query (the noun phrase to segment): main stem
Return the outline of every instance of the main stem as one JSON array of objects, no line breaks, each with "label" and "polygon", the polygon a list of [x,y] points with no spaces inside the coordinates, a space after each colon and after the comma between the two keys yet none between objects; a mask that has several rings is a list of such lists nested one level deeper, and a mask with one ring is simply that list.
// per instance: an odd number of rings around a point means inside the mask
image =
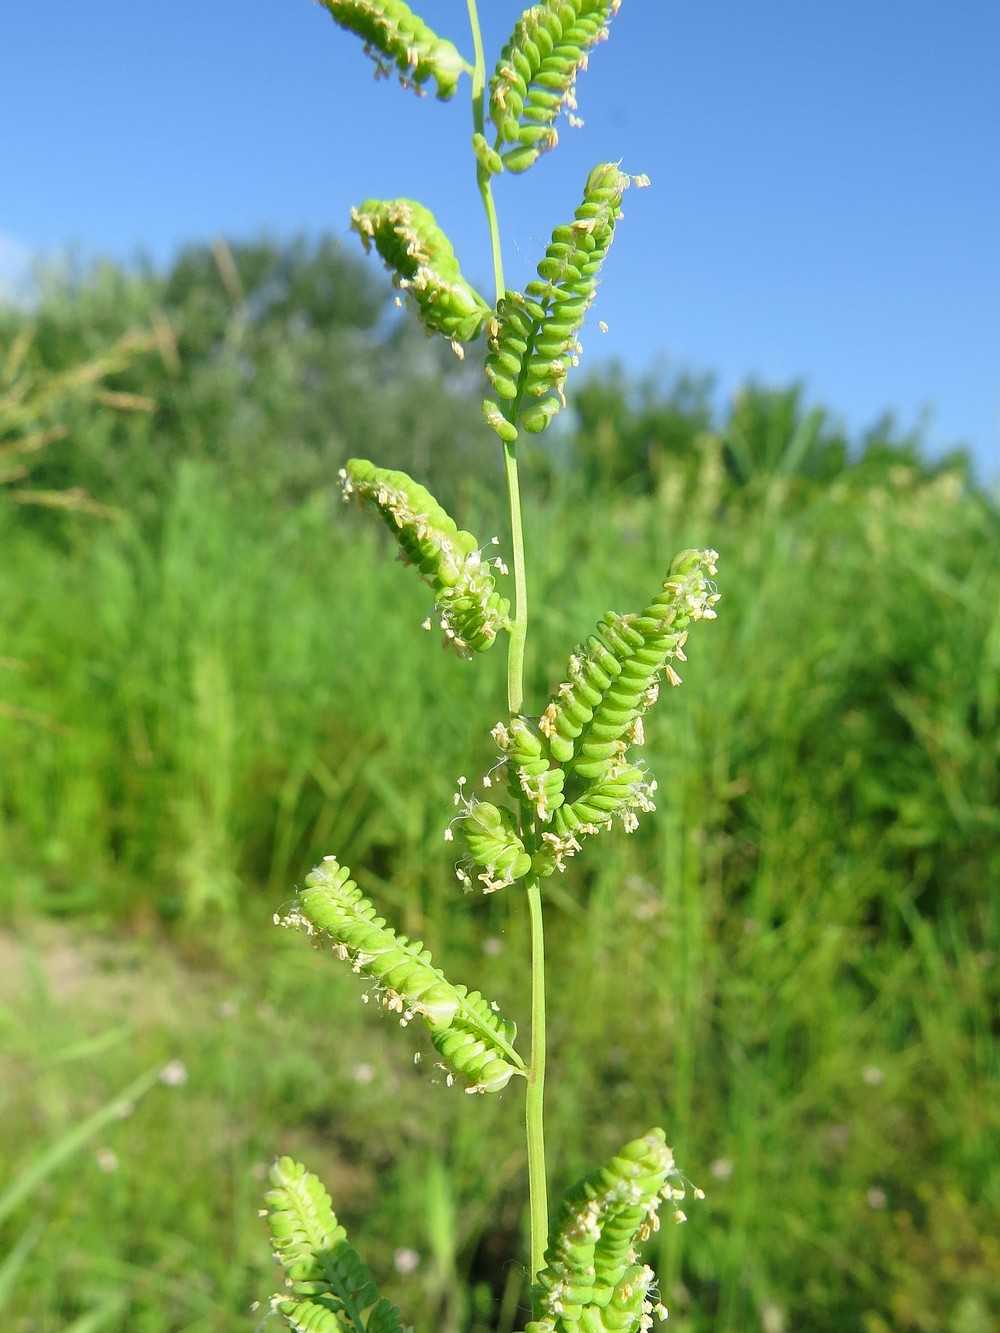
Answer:
[{"label": "main stem", "polygon": [[544,1134],[544,1088],[546,1049],[545,1014],[545,968],[543,920],[539,879],[533,875],[527,879],[527,893],[531,938],[531,1039],[526,1092],[525,1115],[528,1162],[530,1230],[529,1248],[532,1283],[536,1281],[544,1266],[544,1258],[548,1237],[548,1216]]},{"label": "main stem", "polygon": [[[530,1271],[533,1284],[542,1270],[548,1237],[548,1212],[544,1138],[544,1085],[546,1053],[544,932],[539,881],[533,874],[526,880],[531,942],[531,1040],[526,1092],[525,1115],[529,1189]],[[507,681],[508,708],[511,717],[523,710],[523,677],[528,609],[516,442],[504,444],[504,464],[508,498],[515,591],[514,615],[510,628]],[[475,133],[484,134],[486,69],[476,0],[467,0],[475,57],[473,76],[473,117]],[[497,304],[505,292],[499,229],[489,173],[481,163],[477,165],[477,181],[489,225]]]}]

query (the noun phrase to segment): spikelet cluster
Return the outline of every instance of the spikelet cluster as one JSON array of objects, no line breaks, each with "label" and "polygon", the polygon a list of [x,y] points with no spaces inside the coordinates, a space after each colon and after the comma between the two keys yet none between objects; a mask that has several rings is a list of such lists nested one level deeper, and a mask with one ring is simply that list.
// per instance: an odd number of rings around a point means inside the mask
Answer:
[{"label": "spikelet cluster", "polygon": [[379,1295],[369,1271],[348,1241],[346,1232],[338,1221],[329,1198],[319,1179],[294,1160],[283,1156],[270,1171],[271,1189],[264,1198],[274,1254],[285,1271],[288,1291],[273,1298],[272,1309],[282,1314],[295,1333],[342,1333],[346,1327],[358,1329],[355,1319],[367,1313],[363,1325],[365,1333],[403,1333],[399,1310]]},{"label": "spikelet cluster", "polygon": [[607,24],[619,8],[620,0],[546,0],[525,10],[504,48],[490,84],[490,117],[496,129],[495,150],[504,166],[515,172],[528,169],[542,153],[557,143],[555,121],[563,110],[571,114],[576,110],[575,85],[578,72],[585,67],[589,51],[607,35]]},{"label": "spikelet cluster", "polygon": [[[346,500],[353,496],[377,510],[397,540],[401,560],[416,567],[433,592],[445,643],[464,658],[492,647],[500,630],[509,627],[509,600],[498,594],[490,562],[485,561],[474,535],[459,528],[428,491],[403,472],[380,468],[365,459],[350,459],[340,473]],[[493,567],[504,569],[499,559]]]},{"label": "spikelet cluster", "polygon": [[438,99],[448,100],[455,94],[459,76],[470,68],[453,44],[437,35],[401,0],[320,0],[338,25],[362,38],[366,53],[375,61],[378,75],[388,75],[394,66],[403,85],[420,93],[429,77],[435,79]]},{"label": "spikelet cluster", "polygon": [[550,821],[555,810],[562,806],[565,771],[552,758],[548,742],[532,719],[517,714],[508,724],[498,723],[490,732],[504,756],[503,770],[508,786],[514,796],[530,806],[534,818],[543,823]]},{"label": "spikelet cluster", "polygon": [[577,364],[579,349],[577,334],[593,298],[600,269],[612,241],[623,194],[631,179],[614,164],[604,163],[591,172],[573,222],[557,227],[537,269],[538,278],[527,284],[524,293],[507,291],[489,325],[489,348],[485,368],[502,407],[487,399],[483,414],[504,441],[516,440],[519,424],[531,433],[542,432],[565,403],[564,383],[570,367]]},{"label": "spikelet cluster", "polygon": [[427,331],[442,333],[458,345],[479,337],[491,312],[485,301],[462,275],[453,247],[429,210],[415,200],[400,198],[393,200],[370,199],[351,210],[352,227],[360,236],[367,252],[374,245],[398,288],[410,296]]},{"label": "spikelet cluster", "polygon": [[611,826],[616,817],[630,833],[637,826],[639,814],[652,810],[655,783],[647,779],[644,768],[629,761],[629,749],[644,742],[642,717],[656,699],[661,678],[680,684],[673,662],[684,662],[684,648],[691,623],[716,618],[716,551],[691,549],[676,556],[659,594],[640,615],[605,614],[589,639],[570,656],[568,674],[536,723],[520,716],[492,732],[505,757],[505,776],[511,792],[530,805],[543,830],[532,868],[544,876],[564,868],[565,858],[578,851],[584,838]]},{"label": "spikelet cluster", "polygon": [[525,1333],[598,1333],[651,1328],[654,1309],[664,1317],[666,1312],[653,1301],[654,1274],[638,1260],[637,1247],[659,1228],[657,1208],[664,1199],[675,1205],[675,1218],[684,1220],[675,1203],[686,1193],[662,1129],[656,1129],[628,1144],[603,1167],[583,1178],[568,1192],[554,1226],[534,1296],[541,1317],[529,1324]]},{"label": "spikelet cluster", "polygon": [[524,1073],[524,1063],[512,1046],[517,1027],[502,1018],[480,993],[449,982],[420,942],[395,933],[353,882],[348,869],[331,856],[310,873],[294,906],[277,924],[321,934],[333,942],[335,952],[375,983],[375,994],[389,1012],[397,1013],[403,1026],[418,1015],[430,1032],[432,1041],[452,1075],[462,1077],[471,1092],[500,1091],[514,1074]]},{"label": "spikelet cluster", "polygon": [[456,867],[459,879],[468,893],[473,887],[473,875],[487,893],[506,887],[527,875],[531,868],[531,857],[526,851],[513,813],[510,809],[465,796],[462,779],[454,804],[462,806],[462,812],[446,830],[445,837],[451,842],[456,826],[467,853],[467,862]]}]

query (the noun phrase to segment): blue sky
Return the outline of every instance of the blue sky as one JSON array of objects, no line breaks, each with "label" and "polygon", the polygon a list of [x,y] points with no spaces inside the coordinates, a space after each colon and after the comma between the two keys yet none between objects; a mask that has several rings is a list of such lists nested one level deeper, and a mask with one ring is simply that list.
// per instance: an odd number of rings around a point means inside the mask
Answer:
[{"label": "blue sky", "polygon": [[[659,365],[715,374],[724,393],[751,376],[780,386],[799,379],[855,433],[889,409],[904,429],[924,422],[932,450],[963,442],[972,448],[984,479],[1000,477],[1000,9],[999,0],[838,0],[624,0],[609,43],[598,49],[578,90],[584,129],[564,129],[559,147],[528,174],[496,183],[509,285],[526,282],[553,226],[572,214],[590,165],[606,159],[651,176],[651,189],[631,192],[584,340],[584,366],[615,356],[639,374]],[[448,105],[375,82],[357,44],[312,0],[185,0],[154,6],[129,0],[0,4],[0,282],[9,282],[26,260],[65,252],[128,259],[142,253],[165,263],[180,243],[214,238],[345,233],[350,205],[367,197],[415,196],[433,210],[455,244],[467,276],[492,290],[486,232],[469,163],[468,80]],[[470,55],[464,0],[421,0],[412,7]],[[495,55],[520,10],[516,1],[480,0],[488,52]]]}]

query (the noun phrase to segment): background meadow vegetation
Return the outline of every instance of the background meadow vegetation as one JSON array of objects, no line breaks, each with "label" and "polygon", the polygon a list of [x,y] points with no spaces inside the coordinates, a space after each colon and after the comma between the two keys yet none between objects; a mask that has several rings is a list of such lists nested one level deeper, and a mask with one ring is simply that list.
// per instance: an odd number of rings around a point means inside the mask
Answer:
[{"label": "background meadow vegetation", "polygon": [[[0,1309],[13,1333],[211,1333],[255,1327],[276,1281],[258,1208],[266,1166],[281,1151],[304,1157],[332,1188],[338,1214],[417,1330],[508,1333],[521,1326],[523,1167],[519,1100],[426,1089],[433,1062],[413,1066],[411,1039],[361,1006],[357,980],[270,924],[323,853],[347,855],[361,886],[448,965],[524,1021],[525,923],[517,891],[463,900],[443,837],[456,778],[487,771],[504,689],[501,655],[458,664],[419,628],[428,604],[417,578],[399,572],[384,533],[342,507],[336,470],[351,453],[410,470],[481,537],[504,532],[497,449],[480,423],[478,377],[395,315],[390,295],[332,243],[191,248],[168,273],[105,267],[48,281],[35,310],[0,309],[0,1201]],[[528,452],[527,519],[535,637],[528,693],[540,708],[573,647],[605,609],[642,605],[678,548],[720,549],[720,618],[692,643],[684,682],[651,715],[647,742],[659,810],[631,837],[608,837],[548,890],[551,906],[551,1166],[557,1190],[649,1123],[664,1123],[680,1161],[708,1197],[653,1245],[673,1326],[689,1333],[827,1333],[836,1330],[986,1333],[1000,1322],[1000,1084],[997,1077],[1000,821],[1000,513],[960,453],[932,463],[887,420],[853,441],[798,392],[750,387],[720,410],[707,381],[605,370],[578,382],[571,427]],[[135,1082],[171,1058],[188,1072],[176,1087]]]}]

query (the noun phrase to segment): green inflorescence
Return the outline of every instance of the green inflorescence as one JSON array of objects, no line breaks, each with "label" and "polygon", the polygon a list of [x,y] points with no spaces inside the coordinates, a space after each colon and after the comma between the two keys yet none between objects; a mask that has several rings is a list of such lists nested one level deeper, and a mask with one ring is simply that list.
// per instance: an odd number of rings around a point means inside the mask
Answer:
[{"label": "green inflorescence", "polygon": [[531,6],[518,21],[509,41],[504,47],[490,85],[490,117],[497,131],[494,149],[502,165],[515,172],[524,171],[557,142],[556,119],[563,110],[571,114],[576,109],[575,82],[592,48],[607,35],[607,25],[620,6],[620,0],[550,0]]},{"label": "green inflorescence", "polygon": [[[497,592],[495,579],[474,536],[458,527],[427,490],[403,472],[380,468],[364,459],[350,459],[340,473],[346,498],[353,496],[377,509],[397,540],[403,562],[414,565],[434,592],[435,602],[446,644],[463,657],[492,647],[500,630],[509,627],[509,601]],[[502,562],[494,561],[492,567],[502,569]]]},{"label": "green inflorescence", "polygon": [[429,210],[414,200],[402,198],[393,200],[368,200],[352,210],[352,226],[360,235],[366,250],[373,244],[390,272],[396,285],[410,296],[427,331],[441,333],[459,344],[473,341],[482,331],[491,312],[486,302],[463,277],[452,245]]},{"label": "green inflorescence", "polygon": [[[607,613],[570,658],[566,677],[538,717],[525,715],[524,678],[527,601],[516,448],[521,432],[540,434],[566,405],[565,384],[581,350],[577,339],[613,239],[625,189],[649,182],[605,161],[592,169],[572,221],[557,228],[523,292],[506,288],[492,188],[494,175],[525,170],[556,143],[558,115],[574,118],[576,78],[619,8],[620,0],[541,0],[523,12],[488,81],[476,0],[467,0],[476,58],[472,67],[400,0],[321,0],[338,24],[361,37],[381,74],[396,70],[404,84],[421,92],[432,79],[442,100],[452,96],[463,71],[472,74],[473,166],[491,230],[496,299],[493,306],[463,277],[453,246],[429,209],[412,198],[369,199],[352,210],[352,224],[367,250],[375,249],[428,332],[449,338],[456,353],[486,332],[485,372],[494,393],[483,404],[484,418],[504,443],[517,612],[498,591],[495,571],[508,572],[409,475],[352,457],[340,471],[345,496],[377,511],[397,541],[399,554],[430,586],[445,643],[465,658],[484,651],[508,632],[507,719],[492,731],[501,752],[498,802],[467,797],[460,778],[456,813],[444,836],[462,848],[456,869],[463,886],[491,892],[516,885],[524,894],[531,944],[531,1042],[527,1061],[514,1048],[516,1029],[478,992],[450,982],[420,941],[395,932],[333,856],[314,869],[280,924],[303,929],[368,980],[375,998],[404,1025],[419,1017],[451,1081],[458,1076],[472,1093],[502,1092],[515,1076],[524,1077],[533,1317],[525,1333],[643,1333],[663,1311],[638,1248],[657,1226],[657,1207],[685,1194],[661,1129],[634,1141],[571,1189],[553,1228],[549,1229],[544,1146],[545,983],[542,885],[591,837],[619,821],[629,832],[652,806],[655,785],[631,751],[643,743],[643,719],[664,676],[674,685],[691,623],[715,617],[716,552],[690,549],[676,557],[659,592],[640,613]],[[271,1304],[300,1333],[402,1333],[398,1311],[381,1297],[346,1236],[319,1181],[284,1158],[274,1168],[267,1204],[274,1244],[290,1289]]]},{"label": "green inflorescence", "polygon": [[376,994],[388,1011],[398,1014],[404,1025],[417,1015],[429,1030],[435,1047],[453,1073],[464,1079],[470,1092],[495,1092],[501,1090],[513,1075],[524,1073],[524,1064],[512,1045],[517,1026],[501,1017],[479,992],[449,982],[420,942],[395,933],[334,857],[328,857],[306,877],[305,887],[290,911],[278,923],[320,934],[331,940],[338,955],[351,963],[355,971],[374,980]]},{"label": "green inflorescence", "polygon": [[539,1317],[528,1325],[525,1333],[599,1333],[650,1328],[654,1309],[664,1318],[666,1313],[653,1296],[654,1273],[639,1261],[638,1246],[659,1227],[657,1209],[664,1199],[674,1204],[676,1221],[685,1219],[676,1206],[686,1192],[661,1128],[631,1142],[602,1167],[584,1177],[567,1193],[545,1254],[545,1265],[536,1282],[535,1307]]},{"label": "green inflorescence", "polygon": [[395,67],[404,86],[412,87],[419,92],[430,77],[437,84],[437,96],[444,101],[454,96],[460,76],[470,68],[451,41],[441,38],[401,0],[320,0],[338,25],[364,39],[366,53],[375,60],[378,74],[386,75]]},{"label": "green inflorescence", "polygon": [[295,1333],[403,1333],[398,1309],[381,1297],[367,1268],[349,1242],[320,1181],[294,1160],[284,1156],[275,1163],[270,1172],[271,1188],[264,1200],[274,1252],[286,1275],[287,1293],[273,1297],[272,1308],[283,1315]]},{"label": "green inflorescence", "polygon": [[455,797],[456,804],[464,805],[463,811],[446,831],[446,838],[452,840],[454,824],[458,826],[463,843],[468,853],[469,868],[458,867],[458,877],[467,891],[473,887],[473,873],[486,892],[493,892],[523,878],[531,869],[532,860],[519,833],[516,817],[510,809],[484,801],[466,799],[461,791]]},{"label": "green inflorescence", "polygon": [[598,274],[613,238],[623,193],[631,181],[615,164],[607,163],[594,168],[587,180],[582,201],[572,223],[557,227],[537,269],[538,278],[527,284],[524,293],[507,291],[488,326],[490,344],[485,368],[504,410],[488,400],[483,406],[487,420],[503,439],[516,439],[518,424],[533,434],[542,432],[565,403],[564,384],[570,367],[576,364],[580,348],[576,337],[596,290]]},{"label": "green inflorescence", "polygon": [[719,596],[713,580],[718,556],[714,550],[687,550],[676,556],[660,592],[640,614],[605,613],[594,632],[570,657],[567,676],[537,721],[519,716],[494,728],[494,736],[504,756],[505,779],[512,794],[527,805],[542,831],[531,865],[542,877],[564,869],[567,858],[580,850],[583,839],[611,826],[616,817],[630,833],[637,826],[639,814],[652,811],[655,783],[629,757],[630,748],[644,743],[642,716],[655,701],[664,675],[674,685],[682,683],[672,663],[685,660],[683,648],[692,622],[715,619]]}]

